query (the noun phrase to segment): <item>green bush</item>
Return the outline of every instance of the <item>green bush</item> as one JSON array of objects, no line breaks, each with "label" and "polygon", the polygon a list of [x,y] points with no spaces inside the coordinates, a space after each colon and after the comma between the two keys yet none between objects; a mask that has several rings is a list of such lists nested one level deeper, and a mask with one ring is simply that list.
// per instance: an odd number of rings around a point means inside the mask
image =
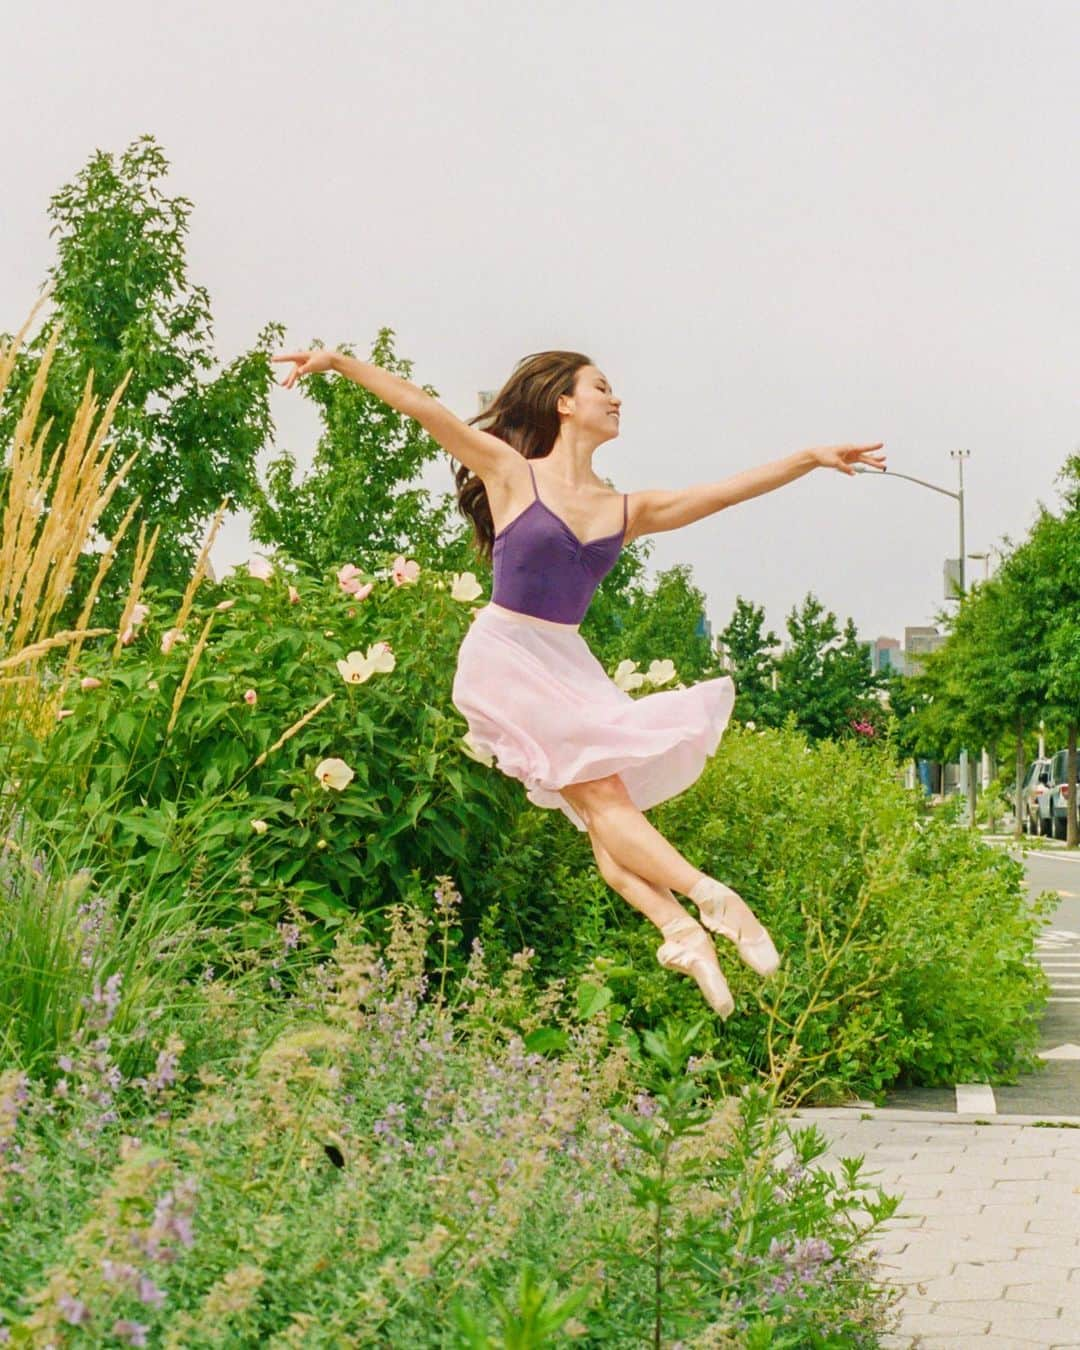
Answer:
[{"label": "green bush", "polygon": [[[278,570],[265,582],[238,570],[223,587],[201,586],[182,642],[161,650],[177,607],[173,596],[150,596],[150,616],[114,660],[111,642],[86,649],[77,675],[101,684],[69,689],[66,716],[44,742],[18,750],[21,805],[52,830],[71,869],[85,865],[139,894],[167,879],[178,898],[192,888],[248,941],[260,944],[292,906],[322,920],[328,931],[352,912],[373,914],[404,894],[412,877],[452,865],[476,865],[510,807],[509,784],[498,782],[462,749],[465,726],[449,699],[456,650],[467,628],[471,605],[452,599],[447,582],[432,572],[397,585],[384,578],[360,601],[334,579],[318,580]],[[350,684],[337,667],[352,652],[368,653],[378,642],[389,645],[392,667]],[[314,772],[325,759],[341,759],[355,775],[344,790],[324,787]]]},{"label": "green bush", "polygon": [[[710,1052],[718,1064],[718,1081],[731,1087],[766,1077],[783,1082],[789,1102],[835,1103],[855,1097],[879,1099],[888,1086],[976,1081],[1008,1082],[1043,1066],[1036,1053],[1039,1021],[1050,986],[1035,957],[1035,938],[1057,903],[1051,894],[1027,903],[1021,865],[943,817],[924,814],[918,793],[904,789],[889,746],[811,742],[791,728],[757,733],[732,725],[695,786],[649,814],[658,830],[698,867],[735,887],[769,929],[783,958],[780,974],[766,982],[741,963],[731,942],[719,937],[716,946],[737,1003],[729,1021],[714,1024]],[[504,901],[486,929],[493,961],[498,930],[535,948],[542,970],[568,972],[599,956],[611,966],[617,1013],[640,1029],[671,1013],[695,1016],[701,1007],[697,987],[656,965],[659,934],[598,876],[587,841],[534,812],[518,816],[498,872]]]}]

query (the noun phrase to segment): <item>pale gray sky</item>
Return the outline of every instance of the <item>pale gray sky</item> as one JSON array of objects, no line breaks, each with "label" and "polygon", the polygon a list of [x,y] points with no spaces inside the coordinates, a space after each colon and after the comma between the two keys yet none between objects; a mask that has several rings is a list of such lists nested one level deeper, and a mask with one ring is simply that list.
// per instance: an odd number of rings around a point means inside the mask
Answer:
[{"label": "pale gray sky", "polygon": [[[1080,308],[1078,155],[1080,10],[1073,0],[830,0],[826,3],[521,3],[505,0],[208,4],[23,5],[0,50],[8,129],[0,147],[0,328],[23,320],[53,257],[46,201],[98,148],[118,154],[141,133],[155,134],[172,166],[166,190],[192,198],[189,276],[211,293],[219,358],[230,360],[269,319],[285,323],[292,344],[353,342],[362,355],[381,324],[396,329],[398,348],[459,416],[475,412],[477,389],[498,387],[521,355],[552,346],[585,351],[604,369],[623,400],[622,434],[594,462],[622,491],[710,481],[813,444],[884,439],[891,469],[956,487],[951,448],[967,447],[968,549],[974,553],[1027,530],[1039,499],[1055,502],[1054,474],[1079,443]],[[942,598],[942,558],[956,553],[956,504],[914,485],[819,471],[774,493],[655,540],[651,569],[689,562],[718,631],[740,594],[764,605],[776,631],[809,589],[869,638],[930,621]],[[295,391],[274,392],[279,444],[308,462],[318,423]],[[246,525],[235,520],[214,557],[219,566],[248,557]],[[449,490],[449,460],[441,461],[424,482]]]}]

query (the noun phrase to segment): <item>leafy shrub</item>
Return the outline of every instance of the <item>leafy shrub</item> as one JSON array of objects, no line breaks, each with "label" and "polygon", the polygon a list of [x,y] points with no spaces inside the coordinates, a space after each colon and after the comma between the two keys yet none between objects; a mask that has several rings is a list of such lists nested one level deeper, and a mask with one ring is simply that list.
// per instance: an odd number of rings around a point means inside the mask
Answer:
[{"label": "leafy shrub", "polygon": [[[1027,903],[1021,865],[945,817],[924,814],[918,793],[905,790],[889,746],[811,742],[791,728],[755,733],[732,725],[695,786],[649,814],[659,831],[695,865],[735,887],[769,929],[782,955],[781,972],[766,982],[742,964],[731,942],[717,937],[717,949],[736,1000],[734,1017],[714,1026],[710,1048],[720,1082],[730,1086],[781,1075],[789,1104],[805,1099],[826,1103],[880,1095],[895,1083],[1010,1082],[1043,1066],[1036,1053],[1039,1020],[1049,986],[1035,956],[1035,937],[1057,903],[1052,894]],[[536,948],[541,969],[566,973],[602,956],[617,996],[612,1013],[640,1029],[667,1015],[697,1016],[701,1004],[696,986],[659,968],[654,957],[660,935],[598,876],[587,839],[570,839],[561,820],[552,825],[535,812],[517,817],[497,871],[504,899],[499,912],[484,928],[493,962],[498,931]]]},{"label": "leafy shrub", "polygon": [[[462,750],[464,723],[448,699],[456,648],[464,635],[469,611],[434,573],[400,586],[381,582],[362,600],[336,583],[278,573],[267,580],[237,573],[224,588],[201,587],[188,623],[191,640],[175,640],[168,596],[150,597],[150,614],[128,646],[87,649],[78,674],[91,686],[72,685],[61,724],[19,760],[21,801],[62,838],[68,864],[103,869],[135,893],[169,875],[179,896],[199,873],[204,896],[219,895],[219,918],[237,923],[250,942],[263,942],[291,904],[332,927],[355,910],[371,914],[405,892],[412,876],[454,862],[475,864],[483,838],[497,838],[497,810],[509,792]],[[350,683],[338,669],[351,652],[368,653],[386,643],[389,669]],[[345,790],[324,786],[314,771],[326,759],[342,760],[354,775]],[[349,679],[367,669],[354,662]]]}]

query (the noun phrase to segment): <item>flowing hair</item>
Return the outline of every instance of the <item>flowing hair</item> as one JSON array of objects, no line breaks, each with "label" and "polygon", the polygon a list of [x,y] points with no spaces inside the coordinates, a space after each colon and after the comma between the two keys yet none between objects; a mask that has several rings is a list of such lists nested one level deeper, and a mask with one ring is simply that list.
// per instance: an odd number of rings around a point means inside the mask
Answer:
[{"label": "flowing hair", "polygon": [[[468,425],[481,424],[481,429],[506,442],[527,460],[546,457],[551,451],[561,429],[557,405],[560,395],[572,395],[579,369],[593,364],[590,358],[580,353],[564,351],[545,351],[522,358],[493,400],[482,412],[467,420]],[[463,463],[454,469],[458,511],[472,522],[474,545],[482,558],[491,560],[494,535],[494,527],[484,482]]]}]

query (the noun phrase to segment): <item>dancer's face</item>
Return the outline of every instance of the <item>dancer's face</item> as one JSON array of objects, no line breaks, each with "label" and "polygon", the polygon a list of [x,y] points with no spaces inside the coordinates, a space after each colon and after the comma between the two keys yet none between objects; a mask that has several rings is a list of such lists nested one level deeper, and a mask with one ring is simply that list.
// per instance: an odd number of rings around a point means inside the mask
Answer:
[{"label": "dancer's face", "polygon": [[599,368],[590,365],[581,368],[577,373],[572,400],[560,401],[560,406],[566,411],[572,410],[571,419],[575,426],[594,433],[598,443],[612,439],[619,434],[621,399],[616,397],[607,378]]}]

